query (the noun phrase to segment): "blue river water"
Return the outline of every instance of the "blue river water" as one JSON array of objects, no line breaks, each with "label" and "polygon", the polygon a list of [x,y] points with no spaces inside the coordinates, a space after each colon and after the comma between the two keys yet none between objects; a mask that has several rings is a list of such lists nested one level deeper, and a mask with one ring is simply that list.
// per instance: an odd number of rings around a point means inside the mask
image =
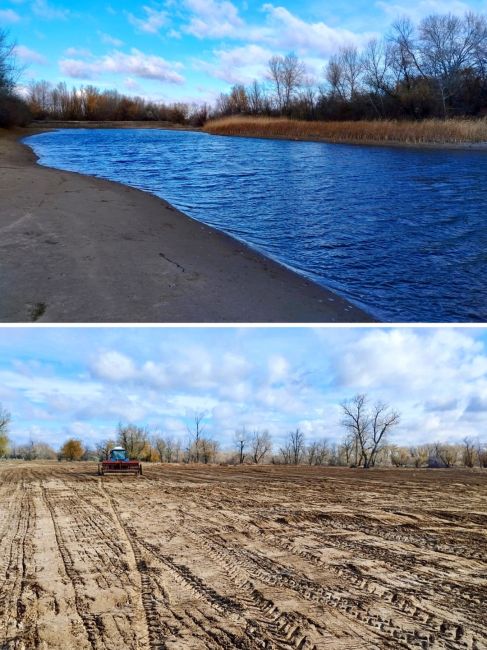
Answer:
[{"label": "blue river water", "polygon": [[26,142],[32,147],[44,165],[115,180],[162,197],[192,217],[236,237],[270,257],[351,300],[381,321],[408,322],[443,322],[487,321],[487,151],[374,147],[213,136],[199,132],[125,129],[67,129],[29,137]]}]

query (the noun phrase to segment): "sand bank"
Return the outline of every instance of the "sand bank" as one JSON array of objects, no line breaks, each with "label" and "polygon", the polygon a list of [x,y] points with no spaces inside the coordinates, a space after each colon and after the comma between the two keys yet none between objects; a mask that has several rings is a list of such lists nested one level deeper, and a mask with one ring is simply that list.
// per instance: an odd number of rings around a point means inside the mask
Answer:
[{"label": "sand bank", "polygon": [[144,192],[116,183],[39,166],[32,151],[18,142],[18,138],[38,131],[24,130],[0,135],[0,321],[5,322],[279,322],[351,322],[372,321],[371,317],[345,300],[277,264],[229,237],[188,217],[163,200]]}]

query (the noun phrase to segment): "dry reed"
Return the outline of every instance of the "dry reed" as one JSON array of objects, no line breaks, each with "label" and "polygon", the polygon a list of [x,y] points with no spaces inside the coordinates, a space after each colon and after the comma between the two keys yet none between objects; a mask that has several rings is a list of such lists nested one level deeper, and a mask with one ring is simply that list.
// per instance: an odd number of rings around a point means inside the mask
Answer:
[{"label": "dry reed", "polygon": [[429,144],[444,145],[470,143],[487,143],[487,119],[452,119],[448,120],[432,119],[420,121],[396,121],[390,120],[366,121],[320,122],[293,120],[285,118],[251,117],[234,116],[210,121],[205,124],[204,131],[217,135],[228,135],[254,137],[268,137],[303,140],[320,140],[334,142],[371,144],[376,143]]}]

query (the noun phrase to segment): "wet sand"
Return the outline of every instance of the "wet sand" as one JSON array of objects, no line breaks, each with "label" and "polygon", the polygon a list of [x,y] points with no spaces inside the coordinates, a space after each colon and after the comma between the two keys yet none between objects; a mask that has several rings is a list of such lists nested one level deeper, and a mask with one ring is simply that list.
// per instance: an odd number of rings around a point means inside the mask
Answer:
[{"label": "wet sand", "polygon": [[277,264],[229,237],[188,217],[166,202],[152,195],[117,183],[39,166],[32,150],[18,142],[19,138],[35,133],[40,129],[23,129],[14,133],[0,132],[0,322],[155,322],[370,322],[372,318],[349,302]]}]

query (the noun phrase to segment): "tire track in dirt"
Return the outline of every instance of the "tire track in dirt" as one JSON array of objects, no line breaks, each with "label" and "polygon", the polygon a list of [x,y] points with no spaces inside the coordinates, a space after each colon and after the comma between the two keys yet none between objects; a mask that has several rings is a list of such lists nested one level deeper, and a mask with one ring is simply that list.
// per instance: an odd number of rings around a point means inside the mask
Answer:
[{"label": "tire track in dirt", "polygon": [[249,581],[237,582],[239,601],[234,600],[219,594],[206,584],[187,567],[176,562],[171,558],[164,555],[157,546],[140,539],[139,544],[168,569],[172,575],[173,579],[204,600],[223,617],[227,618],[233,616],[234,621],[243,623],[244,633],[248,638],[234,634],[230,635],[228,631],[218,627],[216,618],[210,621],[212,627],[208,627],[208,615],[199,610],[199,617],[195,617],[194,613],[186,609],[184,614],[220,647],[248,648],[253,646],[248,644],[258,644],[273,643],[270,647],[312,649],[317,647],[306,643],[302,637],[298,642],[294,641],[297,625],[290,631],[290,627],[294,621],[291,615],[281,612],[272,601],[267,600]]},{"label": "tire track in dirt", "polygon": [[[413,625],[421,624],[421,631],[416,629],[415,634],[421,638],[421,632],[426,631],[422,636],[424,641],[435,642],[438,647],[445,643],[447,647],[465,648],[473,646],[475,642],[472,633],[467,636],[465,632],[465,625],[451,620],[450,612],[445,612],[445,617],[441,619],[432,611],[422,604],[425,595],[424,590],[420,596],[419,591],[410,596],[406,595],[403,589],[388,588],[383,582],[372,576],[364,576],[355,564],[342,565],[326,564],[321,558],[308,551],[296,548],[292,542],[287,539],[282,539],[276,536],[266,535],[266,541],[270,544],[294,554],[320,568],[325,567],[339,578],[345,578],[348,584],[352,585],[359,590],[375,596],[381,601],[383,605],[389,604],[393,609],[408,617]],[[482,628],[473,628],[470,632],[482,633]],[[459,642],[458,645],[451,646],[452,642]]]},{"label": "tire track in dirt", "polygon": [[[355,533],[359,532],[371,538],[377,538],[412,546],[421,549],[426,549],[436,552],[472,560],[484,561],[487,554],[487,540],[484,536],[471,534],[469,541],[473,542],[472,546],[465,547],[465,539],[461,536],[456,535],[457,544],[447,543],[430,532],[419,532],[414,525],[391,526],[387,527],[376,522],[372,523],[369,518],[350,515],[342,515],[335,513],[311,518],[304,515],[288,519],[288,523],[302,523],[309,522],[316,523],[325,528],[331,528],[335,530],[343,530]],[[449,538],[454,539],[453,535],[450,530]]]},{"label": "tire track in dirt", "polygon": [[[207,536],[208,553],[212,551],[211,546],[219,546],[219,555],[233,556],[238,565],[245,568],[250,575],[271,586],[283,586],[292,590],[305,599],[337,609],[345,617],[354,619],[358,624],[366,627],[380,639],[392,642],[392,647],[411,647],[428,648],[440,641],[445,648],[464,648],[463,642],[459,645],[453,645],[449,638],[440,639],[439,636],[450,636],[450,627],[442,623],[430,630],[418,629],[416,620],[411,621],[413,628],[408,630],[409,608],[405,605],[401,613],[406,615],[405,627],[398,624],[397,619],[387,618],[373,611],[371,604],[372,598],[370,592],[365,591],[365,600],[361,600],[360,593],[354,599],[330,588],[325,588],[321,585],[297,573],[289,567],[282,565],[255,551],[229,546],[225,540],[217,540],[214,535],[210,541]],[[431,616],[426,613],[426,619],[431,622]]]},{"label": "tire track in dirt", "polygon": [[[419,556],[414,554],[406,542],[403,550],[384,548],[384,539],[388,539],[388,534],[383,538],[376,533],[377,529],[364,540],[359,539],[356,535],[365,535],[363,528],[350,525],[344,527],[340,525],[340,516],[335,522],[329,514],[320,515],[301,513],[293,513],[292,516],[284,517],[287,527],[292,529],[288,536],[293,537],[297,535],[302,528],[303,522],[310,522],[314,524],[307,528],[307,534],[311,533],[316,540],[318,546],[325,546],[332,549],[339,548],[351,552],[354,557],[360,557],[365,559],[378,560],[389,567],[392,571],[396,571],[399,565],[408,576],[408,580],[414,580],[424,593],[434,593],[443,590],[465,601],[463,608],[471,614],[472,605],[478,606],[487,596],[487,587],[481,588],[470,583],[466,584],[445,580],[440,576],[445,575],[445,569],[442,563],[441,550],[437,551],[439,564],[435,567],[435,560],[430,550],[426,550]],[[328,526],[332,528],[332,533],[324,532]],[[481,573],[483,569],[482,562],[479,567]],[[352,534],[342,534],[343,530]],[[405,591],[409,589],[404,585]],[[260,530],[265,530],[261,525]],[[417,587],[410,590],[416,591]]]},{"label": "tire track in dirt", "polygon": [[2,572],[5,577],[0,590],[0,618],[3,622],[1,626],[4,634],[4,642],[8,648],[21,648],[25,642],[33,648],[38,647],[39,637],[35,618],[31,618],[27,594],[27,590],[35,597],[35,592],[30,587],[29,581],[33,571],[33,529],[35,518],[35,508],[30,491],[22,484],[19,512],[7,554],[3,558]]},{"label": "tire track in dirt", "polygon": [[103,628],[100,619],[89,612],[89,606],[86,600],[80,592],[80,586],[84,582],[76,570],[73,561],[63,537],[55,512],[55,508],[48,495],[46,487],[42,486],[42,493],[45,504],[50,513],[55,533],[57,545],[66,575],[70,580],[74,594],[74,602],[76,613],[82,623],[89,644],[93,650],[101,650],[106,647],[103,638]]},{"label": "tire track in dirt", "polygon": [[[227,576],[234,582],[240,593],[240,598],[246,603],[246,609],[256,611],[256,618],[261,618],[267,629],[274,629],[277,633],[275,640],[280,643],[284,643],[286,647],[299,648],[311,648],[320,647],[325,643],[333,643],[335,647],[339,647],[340,641],[334,634],[335,630],[329,624],[323,625],[308,616],[304,616],[296,612],[282,610],[271,600],[265,597],[255,585],[255,579],[262,578],[255,570],[241,562],[236,553],[229,552],[225,540],[215,543],[214,532],[202,529],[197,532],[186,528],[185,535],[190,538],[196,546],[200,546],[216,562],[222,565]],[[268,585],[271,581],[267,577],[260,582]]]},{"label": "tire track in dirt", "polygon": [[139,649],[194,650],[264,649],[269,650],[487,650],[484,607],[487,591],[486,560],[487,474],[479,472],[358,471],[276,467],[254,468],[150,466],[144,480],[118,479],[98,481],[95,465],[80,463],[0,463],[0,600],[5,618],[0,619],[1,634],[9,639],[6,650],[40,650],[50,638],[53,650],[64,650],[63,638],[91,650]]},{"label": "tire track in dirt", "polygon": [[151,650],[166,650],[166,644],[164,640],[168,630],[162,623],[157,611],[157,607],[154,597],[154,586],[152,582],[147,564],[143,558],[134,535],[130,532],[130,528],[125,525],[113,498],[106,489],[102,478],[100,478],[98,484],[100,491],[104,496],[117,523],[121,534],[126,541],[132,555],[130,563],[138,575],[141,599],[141,605],[144,613],[147,630],[147,636]]}]

